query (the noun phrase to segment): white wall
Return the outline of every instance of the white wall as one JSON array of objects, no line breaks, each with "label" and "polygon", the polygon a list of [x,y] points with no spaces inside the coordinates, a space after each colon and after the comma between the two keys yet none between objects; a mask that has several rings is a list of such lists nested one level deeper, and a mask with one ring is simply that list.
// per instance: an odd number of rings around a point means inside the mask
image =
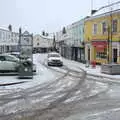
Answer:
[{"label": "white wall", "polygon": [[53,39],[48,38],[40,35],[35,35],[33,38],[33,47],[35,48],[39,48],[37,47],[42,48],[48,47],[46,48],[51,47],[53,46]]}]

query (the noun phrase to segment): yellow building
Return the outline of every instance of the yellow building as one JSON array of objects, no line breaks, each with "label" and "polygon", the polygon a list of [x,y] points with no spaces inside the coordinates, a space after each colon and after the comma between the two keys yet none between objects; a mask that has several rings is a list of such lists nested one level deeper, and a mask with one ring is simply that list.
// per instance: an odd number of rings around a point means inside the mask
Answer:
[{"label": "yellow building", "polygon": [[102,14],[94,16],[92,16],[88,18],[86,18],[84,26],[84,32],[85,48],[85,52],[86,60],[91,61],[95,60],[96,62],[101,64],[102,63],[120,63],[120,11],[116,11],[109,12]]}]

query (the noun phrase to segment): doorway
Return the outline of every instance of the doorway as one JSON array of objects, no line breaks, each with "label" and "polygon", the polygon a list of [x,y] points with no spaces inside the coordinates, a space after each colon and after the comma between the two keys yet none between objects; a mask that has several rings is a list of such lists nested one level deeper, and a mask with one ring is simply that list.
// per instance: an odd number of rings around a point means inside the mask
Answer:
[{"label": "doorway", "polygon": [[88,50],[88,61],[90,61],[90,47]]},{"label": "doorway", "polygon": [[114,48],[113,51],[113,62],[116,63],[117,63],[117,52],[118,52],[116,48]]}]

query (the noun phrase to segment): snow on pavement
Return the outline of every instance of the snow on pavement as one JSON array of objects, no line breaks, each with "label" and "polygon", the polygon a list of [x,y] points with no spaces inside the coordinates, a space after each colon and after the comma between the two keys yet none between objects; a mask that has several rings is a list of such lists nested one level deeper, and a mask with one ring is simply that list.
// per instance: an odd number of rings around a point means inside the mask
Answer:
[{"label": "snow on pavement", "polygon": [[120,75],[109,75],[101,73],[101,67],[97,65],[96,68],[92,68],[91,64],[89,67],[86,67],[86,65],[82,63],[78,62],[72,60],[71,62],[71,60],[63,59],[64,60],[64,64],[65,64],[69,66],[78,68],[79,67],[86,71],[88,74],[99,75],[100,76],[112,78],[116,78],[114,79],[120,78]]}]

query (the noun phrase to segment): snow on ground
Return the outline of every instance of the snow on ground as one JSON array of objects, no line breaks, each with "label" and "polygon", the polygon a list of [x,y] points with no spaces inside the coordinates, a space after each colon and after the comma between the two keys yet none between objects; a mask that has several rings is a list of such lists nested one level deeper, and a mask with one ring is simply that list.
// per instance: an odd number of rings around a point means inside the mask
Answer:
[{"label": "snow on ground", "polygon": [[44,66],[39,63],[39,59],[41,59],[39,56],[39,54],[35,54],[34,56],[33,54],[33,63],[36,64],[37,70],[36,75],[33,76],[33,79],[18,79],[18,76],[0,76],[0,84],[5,84],[9,83],[22,82],[26,81],[25,83],[13,85],[7,86],[0,86],[0,91],[4,89],[12,89],[10,88],[15,89],[24,89],[38,85],[48,81],[55,80],[56,77],[54,73],[49,70]]},{"label": "snow on ground", "polygon": [[79,62],[67,60],[68,59],[62,59],[64,60],[64,64],[68,65],[69,66],[78,68],[79,67],[83,69],[89,74],[97,75],[105,77],[113,78],[118,79],[116,78],[120,78],[120,75],[109,75],[101,73],[101,67],[97,65],[96,68],[92,68],[91,64],[89,67],[86,67],[86,64],[83,64]]},{"label": "snow on ground", "polygon": [[[101,76],[110,78],[119,79],[120,77],[120,75],[109,75],[101,73],[101,67],[97,65],[96,68],[92,68],[91,64],[89,67],[86,67],[86,64],[85,64],[71,60],[70,60],[63,58],[63,64],[67,66],[71,69],[77,70],[81,70],[78,68],[81,68],[87,72],[89,74],[91,74]],[[39,54],[37,55],[41,58],[42,62],[46,61],[47,55],[48,54]]]},{"label": "snow on ground", "polygon": [[[14,85],[6,86],[0,86],[0,92],[1,90],[10,89],[23,89],[35,86],[43,83],[49,81],[57,79],[57,76],[58,78],[60,74],[57,74],[57,73],[50,70],[40,63],[46,63],[47,55],[48,54],[34,54],[33,57],[33,63],[36,64],[37,68],[37,73],[38,74],[34,75],[33,79],[20,79],[16,78],[19,76],[0,76],[0,84],[3,84],[17,82],[26,82],[24,83]],[[91,66],[87,68],[86,65],[79,62],[77,62],[63,58],[63,64],[71,69],[77,70],[81,70],[79,69],[81,68],[88,72],[87,73],[95,75],[99,75],[104,77],[115,78],[112,80],[119,78],[120,78],[120,75],[110,75],[102,74],[100,71],[100,66],[96,66],[96,68],[92,68]],[[63,73],[67,71],[65,70],[60,68],[54,68],[54,69],[62,71],[63,70]]]}]

